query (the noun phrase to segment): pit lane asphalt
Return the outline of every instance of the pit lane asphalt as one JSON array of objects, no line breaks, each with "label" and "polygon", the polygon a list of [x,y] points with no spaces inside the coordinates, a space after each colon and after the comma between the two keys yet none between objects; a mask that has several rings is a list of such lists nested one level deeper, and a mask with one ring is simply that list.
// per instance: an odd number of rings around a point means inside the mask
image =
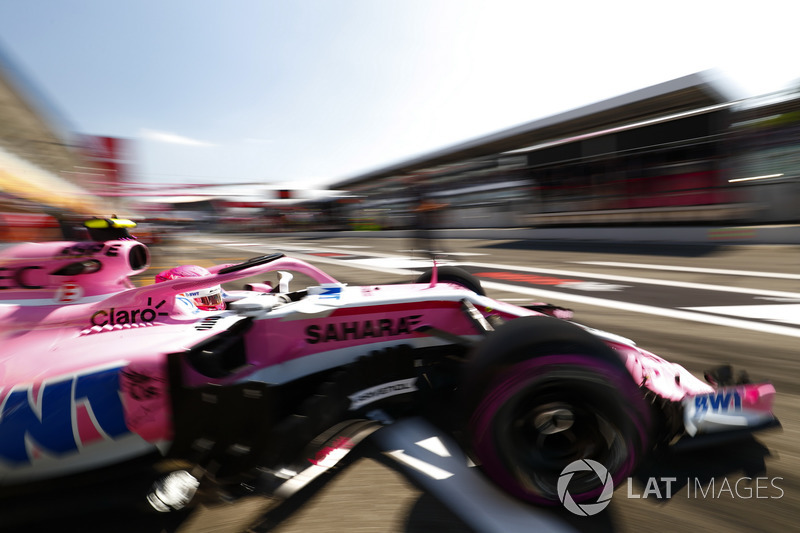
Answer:
[{"label": "pit lane asphalt", "polygon": [[[753,380],[772,380],[778,390],[775,410],[783,425],[782,431],[767,432],[721,449],[690,454],[649,467],[648,472],[658,479],[674,477],[672,498],[656,502],[653,486],[637,480],[618,488],[608,509],[596,517],[573,517],[562,511],[542,511],[566,520],[571,527],[583,531],[794,531],[800,520],[800,371],[797,337],[629,311],[623,308],[594,305],[567,298],[577,291],[566,289],[564,299],[551,298],[547,300],[573,309],[578,322],[634,339],[639,345],[687,368],[697,375],[710,366],[727,362],[748,370]],[[710,269],[698,272],[656,271],[583,262],[639,263],[711,269],[800,274],[800,248],[793,246],[724,246],[551,243],[456,239],[437,243],[464,261],[586,273],[586,277],[612,275],[792,293],[798,291],[799,280],[713,273]],[[317,492],[295,505],[271,516],[274,531],[284,533],[329,531],[410,532],[469,530],[456,515],[412,483],[378,453],[368,453],[337,474]],[[188,235],[153,250],[153,266],[140,281],[147,282],[161,269],[184,263],[212,264],[237,261],[278,249],[314,262],[336,278],[351,285],[409,281],[415,276],[383,266],[414,257],[400,239],[312,238],[287,234],[266,239],[239,235]],[[103,494],[120,493],[112,502],[117,511],[99,511],[90,498],[77,499],[70,509],[45,515],[35,510],[47,507],[48,497],[63,503],[68,495],[62,493],[25,498],[32,511],[23,521],[24,531],[78,525],[85,531],[242,531],[270,507],[270,501],[256,498],[205,507],[177,517],[155,516],[122,502],[122,493],[136,493],[131,483],[125,489],[109,482],[100,489]],[[684,307],[684,294],[696,299],[695,289],[680,290],[666,285],[650,285],[649,304],[663,309]],[[510,290],[489,289],[489,296],[516,301],[529,297]],[[362,258],[386,255],[399,259],[382,262],[351,262]],[[728,305],[711,299],[730,297],[712,292],[698,299],[710,298],[708,305]],[[601,295],[625,299],[624,290]],[[745,477],[753,478],[748,494],[745,482],[735,483]],[[709,491],[711,476],[716,476],[714,489]],[[293,286],[303,286],[303,279],[295,279]],[[552,283],[537,288],[553,289]]]}]

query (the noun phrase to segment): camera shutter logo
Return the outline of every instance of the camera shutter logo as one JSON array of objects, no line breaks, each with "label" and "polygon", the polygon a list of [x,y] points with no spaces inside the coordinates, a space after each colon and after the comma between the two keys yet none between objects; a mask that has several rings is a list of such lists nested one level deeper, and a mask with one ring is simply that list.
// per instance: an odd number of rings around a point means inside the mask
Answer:
[{"label": "camera shutter logo", "polygon": [[[557,485],[557,490],[559,498],[565,508],[574,514],[582,516],[591,516],[600,513],[610,502],[614,489],[613,481],[611,476],[605,467],[596,461],[589,459],[581,459],[568,464],[561,473]],[[581,472],[584,471],[591,471],[596,475],[603,485],[603,489],[597,499],[596,503],[589,503],[579,504],[574,501],[571,495],[567,490],[569,483],[576,472]]]}]

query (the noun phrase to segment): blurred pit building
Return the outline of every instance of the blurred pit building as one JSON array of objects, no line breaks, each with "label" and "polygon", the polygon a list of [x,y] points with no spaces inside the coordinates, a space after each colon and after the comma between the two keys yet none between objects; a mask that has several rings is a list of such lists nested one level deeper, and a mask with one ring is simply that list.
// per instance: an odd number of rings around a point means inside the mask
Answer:
[{"label": "blurred pit building", "polygon": [[[701,225],[712,226],[800,223],[800,83],[790,90],[742,100],[730,94],[723,81],[707,72],[693,74],[587,106],[526,123],[338,181],[322,192],[284,190],[267,184],[223,184],[228,192],[204,183],[163,188],[135,182],[129,169],[135,165],[128,140],[74,133],[66,121],[0,50],[0,241],[55,239],[73,221],[90,216],[109,216],[114,213],[141,221],[178,213],[196,228],[264,232],[276,230],[405,229],[417,226],[421,204],[436,208],[435,228],[471,228]],[[241,194],[230,194],[231,186],[239,186]]]},{"label": "blurred pit building", "polygon": [[594,226],[603,225],[738,225],[792,223],[800,221],[800,96],[800,84],[791,90],[749,99],[734,99],[723,81],[709,72],[701,72],[445,148],[335,183],[334,188],[350,190],[361,199],[357,202],[340,200],[330,208],[356,226],[389,229],[407,228],[414,224],[416,207],[423,198],[443,208],[437,224],[449,228]]},{"label": "blurred pit building", "polygon": [[115,181],[123,178],[124,166],[120,140],[74,133],[60,114],[39,92],[8,57],[0,49],[0,241],[13,241],[55,239],[62,237],[63,224],[70,224],[73,218],[108,213],[122,206],[96,196],[91,191],[98,188],[93,182]]}]

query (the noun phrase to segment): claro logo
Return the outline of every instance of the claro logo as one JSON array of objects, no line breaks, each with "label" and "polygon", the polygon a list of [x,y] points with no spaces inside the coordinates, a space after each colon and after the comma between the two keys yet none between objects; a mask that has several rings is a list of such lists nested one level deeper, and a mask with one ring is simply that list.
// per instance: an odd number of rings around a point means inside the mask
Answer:
[{"label": "claro logo", "polygon": [[168,312],[161,312],[157,311],[167,302],[164,300],[155,305],[152,304],[152,299],[148,298],[147,306],[143,308],[128,308],[124,309],[112,308],[105,310],[100,310],[94,313],[91,318],[91,324],[94,326],[118,325],[128,324],[154,322],[158,316],[168,316]]}]

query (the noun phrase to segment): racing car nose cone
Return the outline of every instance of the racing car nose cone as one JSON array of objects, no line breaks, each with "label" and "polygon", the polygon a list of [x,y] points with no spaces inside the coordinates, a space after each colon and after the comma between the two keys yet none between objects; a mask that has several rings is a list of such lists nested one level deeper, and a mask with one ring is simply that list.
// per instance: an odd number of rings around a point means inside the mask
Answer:
[{"label": "racing car nose cone", "polygon": [[538,432],[542,434],[549,435],[565,431],[572,427],[574,420],[574,416],[572,412],[567,409],[562,408],[558,408],[539,413],[534,419],[534,425]]}]

